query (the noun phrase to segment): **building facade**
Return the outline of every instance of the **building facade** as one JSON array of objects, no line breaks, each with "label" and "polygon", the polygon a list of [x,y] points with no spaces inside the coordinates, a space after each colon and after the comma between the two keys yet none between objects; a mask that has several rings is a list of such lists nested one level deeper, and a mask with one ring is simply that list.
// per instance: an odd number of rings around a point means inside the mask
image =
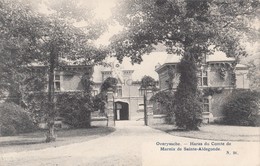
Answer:
[{"label": "building facade", "polygon": [[[236,64],[235,59],[226,57],[226,55],[222,52],[215,52],[214,55],[206,56],[205,57],[201,66],[197,73],[198,79],[198,86],[201,91],[206,95],[202,100],[203,104],[203,118],[204,122],[208,123],[224,117],[221,111],[221,106],[225,101],[227,96],[231,93],[233,89],[249,89],[249,79],[247,78],[248,70],[247,66],[240,64]],[[180,75],[177,71],[177,65],[180,61],[180,57],[175,55],[169,55],[164,64],[160,65],[157,65],[156,70],[159,76],[159,86],[161,91],[165,91],[169,90],[170,72],[174,73],[173,74],[172,84],[173,86],[173,91],[175,91],[179,83],[179,77]],[[163,112],[162,110],[157,112]]]},{"label": "building facade", "polygon": [[[110,58],[106,61],[107,65],[103,66],[81,65],[68,65],[59,70],[55,70],[54,80],[53,85],[56,93],[67,93],[82,92],[84,88],[81,81],[84,74],[92,74],[93,87],[92,94],[94,96],[100,93],[100,88],[103,82],[109,77],[115,77],[118,81],[116,91],[113,95],[114,111],[115,120],[143,120],[144,116],[144,92],[141,88],[141,78],[146,75],[152,76],[156,80],[158,80],[160,92],[169,90],[169,84],[173,84],[173,91],[176,91],[179,81],[180,74],[176,71],[177,65],[180,61],[181,57],[163,52],[155,52],[150,55],[144,57],[144,61],[139,65],[133,66],[128,60],[128,64],[124,63],[119,63],[116,59]],[[205,92],[203,93],[214,92],[214,94],[208,95],[203,98],[203,115],[205,122],[211,122],[222,117],[221,108],[222,104],[233,89],[249,89],[249,79],[247,78],[248,70],[247,66],[240,64],[236,64],[234,58],[227,58],[225,54],[221,52],[214,53],[216,54],[205,57],[204,62],[201,66],[197,74],[199,79],[198,84],[199,88]],[[45,80],[47,80],[46,67],[42,66],[32,66],[33,70],[31,71],[38,76],[45,77]],[[160,114],[164,112],[161,107],[155,105],[154,110],[154,117],[159,112]],[[47,92],[47,82],[44,82],[38,90]],[[170,72],[173,74],[172,82],[169,82]],[[93,116],[98,115],[98,110],[92,114]]]},{"label": "building facade", "polygon": [[108,77],[112,77],[117,79],[118,81],[116,91],[113,95],[114,99],[114,114],[115,120],[142,120],[144,116],[143,107],[144,100],[143,95],[143,91],[140,87],[140,81],[134,78],[133,75],[135,71],[134,69],[129,69],[122,64],[121,64],[117,62],[119,61],[115,60],[111,62],[110,61],[108,66],[104,67],[102,67],[98,66],[94,67],[93,81],[94,79],[93,94],[95,95],[99,93],[100,93],[100,88],[102,84]]}]

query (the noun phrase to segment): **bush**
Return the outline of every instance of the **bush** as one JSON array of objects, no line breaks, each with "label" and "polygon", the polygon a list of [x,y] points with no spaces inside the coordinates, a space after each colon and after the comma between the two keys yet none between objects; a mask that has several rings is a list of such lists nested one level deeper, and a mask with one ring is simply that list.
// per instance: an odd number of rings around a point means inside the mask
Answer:
[{"label": "bush", "polygon": [[47,114],[46,114],[48,111],[48,101],[47,94],[45,93],[29,93],[31,94],[27,94],[24,96],[24,100],[26,109],[27,110],[29,111],[34,122],[35,123],[39,124],[40,123],[44,120],[46,119]]},{"label": "bush", "polygon": [[224,103],[222,110],[225,117],[224,122],[229,125],[250,126],[260,126],[259,121],[260,115],[259,117],[260,96],[260,92],[244,90],[239,90],[232,92],[232,93],[229,97],[226,103]]},{"label": "bush", "polygon": [[0,106],[0,135],[2,136],[6,136],[15,135],[20,133],[31,132],[37,129],[28,113],[24,109],[17,105],[13,103],[2,103]]},{"label": "bush", "polygon": [[159,103],[160,105],[160,111],[154,110],[154,114],[166,114],[167,116],[166,120],[168,124],[169,123],[173,123],[172,119],[174,118],[174,111],[173,113],[174,106],[174,93],[171,91],[160,91],[151,97],[150,101]]},{"label": "bush", "polygon": [[58,116],[62,117],[64,120],[64,122],[74,127],[79,128],[90,127],[91,116],[91,112],[94,111],[93,102],[93,100],[91,94],[85,93],[84,95],[80,93],[74,93],[68,94],[70,93],[65,93],[63,94],[59,94],[59,96],[57,96],[57,100],[56,107]]}]

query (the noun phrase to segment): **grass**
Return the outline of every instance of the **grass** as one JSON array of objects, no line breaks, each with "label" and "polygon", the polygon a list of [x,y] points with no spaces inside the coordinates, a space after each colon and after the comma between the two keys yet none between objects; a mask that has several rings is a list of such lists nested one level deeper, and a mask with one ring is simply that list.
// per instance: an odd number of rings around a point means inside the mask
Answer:
[{"label": "grass", "polygon": [[260,127],[252,127],[236,126],[216,125],[211,124],[207,125],[203,125],[201,126],[199,131],[185,131],[177,129],[175,126],[167,124],[158,124],[160,125],[155,125],[151,126],[151,127],[168,133],[175,136],[185,137],[192,138],[207,140],[229,141],[243,141],[256,142],[260,142]]},{"label": "grass", "polygon": [[55,142],[47,143],[45,143],[45,135],[46,131],[43,130],[31,133],[21,134],[17,136],[14,136],[0,137],[0,153],[15,152],[26,151],[31,150],[35,150],[53,147],[53,148],[66,145],[75,143],[88,141],[94,139],[107,135],[115,131],[115,129],[114,128],[106,127],[90,127],[92,128],[81,129],[77,129],[59,130],[56,132],[57,136],[57,138]]}]

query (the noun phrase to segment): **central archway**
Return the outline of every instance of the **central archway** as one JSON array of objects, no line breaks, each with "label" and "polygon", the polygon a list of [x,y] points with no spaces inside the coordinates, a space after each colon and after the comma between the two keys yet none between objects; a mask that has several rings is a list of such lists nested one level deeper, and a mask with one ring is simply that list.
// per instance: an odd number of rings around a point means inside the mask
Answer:
[{"label": "central archway", "polygon": [[124,102],[119,101],[115,102],[115,111],[114,109],[115,120],[129,120],[129,104],[125,102]]}]

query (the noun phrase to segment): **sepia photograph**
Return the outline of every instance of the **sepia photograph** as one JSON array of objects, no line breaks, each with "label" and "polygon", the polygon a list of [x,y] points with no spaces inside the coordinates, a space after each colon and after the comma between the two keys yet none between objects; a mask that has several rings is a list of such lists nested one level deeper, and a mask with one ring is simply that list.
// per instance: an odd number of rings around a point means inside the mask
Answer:
[{"label": "sepia photograph", "polygon": [[0,0],[0,166],[260,166],[260,0],[255,0]]}]

